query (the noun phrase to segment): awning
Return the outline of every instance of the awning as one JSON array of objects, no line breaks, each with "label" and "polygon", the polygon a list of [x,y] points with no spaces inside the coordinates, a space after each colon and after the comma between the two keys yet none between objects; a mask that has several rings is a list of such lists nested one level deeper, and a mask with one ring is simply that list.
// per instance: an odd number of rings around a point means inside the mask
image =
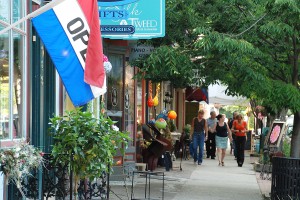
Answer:
[{"label": "awning", "polygon": [[240,96],[236,96],[226,95],[225,91],[227,88],[227,86],[214,84],[216,85],[211,85],[208,87],[209,93],[209,100],[210,104],[221,105],[221,106],[228,105],[247,106],[249,105],[249,100],[245,98]]},{"label": "awning", "polygon": [[208,93],[207,89],[203,88],[197,88],[193,89],[192,87],[187,87],[185,93],[186,101],[193,102],[191,101],[198,102],[205,101],[207,104],[209,101],[208,97]]}]

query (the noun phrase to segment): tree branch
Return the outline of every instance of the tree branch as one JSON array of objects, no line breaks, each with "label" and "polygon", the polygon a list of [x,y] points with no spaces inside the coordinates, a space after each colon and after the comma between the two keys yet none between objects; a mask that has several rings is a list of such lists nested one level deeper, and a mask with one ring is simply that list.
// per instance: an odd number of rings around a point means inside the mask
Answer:
[{"label": "tree branch", "polygon": [[238,37],[245,33],[251,29],[260,21],[267,15],[265,14],[262,16],[255,22],[249,27],[245,30],[238,34],[234,35],[224,34],[227,35],[231,37]]}]

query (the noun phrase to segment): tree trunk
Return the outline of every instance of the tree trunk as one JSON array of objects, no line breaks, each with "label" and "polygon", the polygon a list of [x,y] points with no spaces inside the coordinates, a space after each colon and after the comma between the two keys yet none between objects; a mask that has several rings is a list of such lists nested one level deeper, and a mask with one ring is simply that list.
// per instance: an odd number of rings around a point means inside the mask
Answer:
[{"label": "tree trunk", "polygon": [[273,122],[276,118],[274,115],[268,115],[267,118],[267,122],[266,126],[269,127],[271,127]]},{"label": "tree trunk", "polygon": [[300,158],[300,111],[294,113],[294,118],[293,131],[291,143],[291,157],[298,158]]},{"label": "tree trunk", "polygon": [[286,118],[288,110],[287,108],[284,108],[280,110],[281,111],[277,113],[277,119],[279,119],[281,121],[286,121]]}]

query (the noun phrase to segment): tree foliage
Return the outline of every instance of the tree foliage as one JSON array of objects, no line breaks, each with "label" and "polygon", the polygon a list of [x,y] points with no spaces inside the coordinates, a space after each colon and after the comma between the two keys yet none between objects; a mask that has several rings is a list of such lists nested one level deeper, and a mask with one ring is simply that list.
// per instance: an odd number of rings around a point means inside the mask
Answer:
[{"label": "tree foliage", "polygon": [[193,64],[190,59],[186,54],[182,54],[179,50],[173,48],[169,48],[166,46],[162,46],[157,48],[155,52],[151,54],[148,58],[140,60],[135,61],[135,65],[139,66],[140,70],[136,77],[143,78],[147,80],[151,80],[153,82],[170,81],[172,85],[176,88],[184,88],[190,84],[192,79],[192,72]]},{"label": "tree foliage", "polygon": [[[295,116],[294,133],[292,140],[292,152],[294,156],[300,157],[300,149],[295,148],[300,145],[300,107],[299,74],[300,36],[300,1],[292,0],[220,0],[190,0],[188,4],[182,0],[167,0],[167,38],[151,40],[154,45],[161,44],[166,44],[165,50],[172,49],[176,46],[176,51],[180,51],[177,55],[189,57],[192,62],[191,66],[198,68],[205,81],[202,85],[207,85],[220,81],[228,86],[227,93],[236,94],[258,100],[272,112],[278,112],[285,107],[292,110]],[[162,55],[153,55],[143,66],[147,66],[147,62],[154,60]],[[159,59],[169,59],[167,53]],[[176,66],[178,59],[174,59],[172,65]]]}]

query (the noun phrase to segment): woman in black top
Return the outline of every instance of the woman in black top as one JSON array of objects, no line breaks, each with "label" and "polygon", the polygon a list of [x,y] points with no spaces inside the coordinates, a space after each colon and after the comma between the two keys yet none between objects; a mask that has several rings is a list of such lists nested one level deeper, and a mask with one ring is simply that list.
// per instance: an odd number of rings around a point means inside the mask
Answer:
[{"label": "woman in black top", "polygon": [[[198,160],[198,165],[201,165],[203,160],[203,156],[204,144],[205,140],[207,139],[208,129],[206,121],[203,117],[204,115],[204,111],[202,110],[201,109],[198,113],[198,117],[193,118],[191,128],[192,128],[190,138],[194,140],[192,140],[193,142],[194,158],[194,162],[195,164]],[[199,146],[199,155],[197,151]]]},{"label": "woman in black top", "polygon": [[228,143],[228,135],[230,139],[230,141],[232,141],[232,137],[231,132],[227,124],[226,122],[225,124],[225,115],[220,114],[216,117],[218,121],[216,124],[214,129],[216,133],[216,139],[217,155],[219,162],[219,166],[224,166],[224,160]]}]

